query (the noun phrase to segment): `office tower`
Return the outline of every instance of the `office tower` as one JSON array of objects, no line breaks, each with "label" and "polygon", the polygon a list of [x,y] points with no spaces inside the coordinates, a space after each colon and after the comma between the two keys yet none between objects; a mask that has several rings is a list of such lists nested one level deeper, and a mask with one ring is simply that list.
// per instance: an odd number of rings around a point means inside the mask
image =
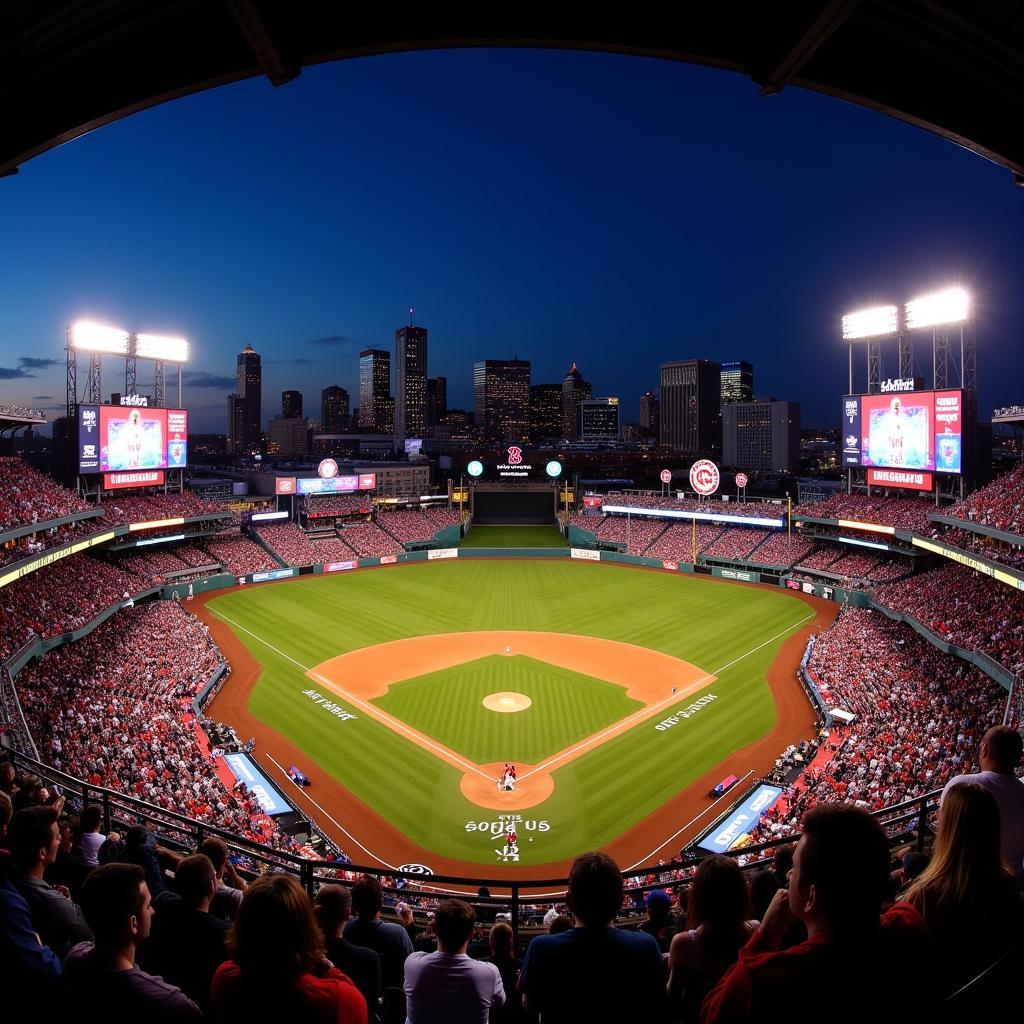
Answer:
[{"label": "office tower", "polygon": [[723,406],[730,402],[750,402],[753,398],[753,367],[751,363],[744,361],[732,361],[721,363],[721,402]]},{"label": "office tower", "polygon": [[246,431],[246,407],[245,400],[237,394],[230,394],[228,398],[228,415],[226,451],[230,454],[239,454],[246,449],[245,441]]},{"label": "office tower", "polygon": [[683,454],[719,457],[721,452],[721,381],[719,364],[704,359],[694,359],[661,364],[660,443]]},{"label": "office tower", "polygon": [[562,437],[562,384],[535,384],[530,387],[530,400],[529,421],[531,440],[536,441]]},{"label": "office tower", "polygon": [[261,358],[248,344],[237,357],[236,376],[236,395],[244,401],[244,429],[241,440],[241,448],[247,450],[258,447],[261,441],[262,402],[261,387]]},{"label": "office tower", "polygon": [[399,328],[395,335],[396,381],[394,409],[394,434],[397,448],[402,449],[405,438],[422,438],[426,432],[428,330],[424,328],[410,325]]},{"label": "office tower", "polygon": [[639,414],[639,426],[645,436],[657,439],[659,435],[660,411],[660,404],[656,395],[651,391],[647,391],[640,397]]},{"label": "office tower", "polygon": [[733,469],[794,473],[798,467],[800,440],[800,407],[798,403],[771,399],[758,399],[753,401],[730,403],[723,407],[723,463]]},{"label": "office tower", "polygon": [[514,358],[510,360],[481,360],[474,364],[474,408],[476,423],[484,437],[497,440],[521,440],[526,436],[529,428],[530,382],[531,362]]},{"label": "office tower", "polygon": [[321,397],[321,422],[322,432],[326,434],[339,434],[347,432],[350,426],[349,407],[349,396],[347,390],[337,385],[332,385],[322,390]]},{"label": "office tower", "polygon": [[360,433],[383,433],[392,432],[385,429],[385,408],[390,399],[390,354],[387,350],[369,349],[360,352]]},{"label": "office tower", "polygon": [[580,440],[593,442],[602,441],[610,442],[619,440],[621,431],[620,416],[620,403],[618,397],[601,397],[593,399],[585,399],[580,404]]},{"label": "office tower", "polygon": [[579,413],[581,401],[592,398],[592,388],[590,383],[585,381],[574,362],[571,368],[562,381],[562,436],[569,440],[578,439],[579,435],[580,419]]},{"label": "office tower", "polygon": [[438,425],[447,412],[447,406],[446,389],[447,381],[446,377],[441,376],[427,379],[427,427],[431,428]]},{"label": "office tower", "polygon": [[282,417],[286,419],[300,417],[302,416],[302,396],[301,392],[294,390],[287,390],[282,392]]},{"label": "office tower", "polygon": [[307,453],[309,446],[309,428],[306,420],[300,417],[275,417],[269,422],[268,437],[268,453],[286,456],[302,455]]}]

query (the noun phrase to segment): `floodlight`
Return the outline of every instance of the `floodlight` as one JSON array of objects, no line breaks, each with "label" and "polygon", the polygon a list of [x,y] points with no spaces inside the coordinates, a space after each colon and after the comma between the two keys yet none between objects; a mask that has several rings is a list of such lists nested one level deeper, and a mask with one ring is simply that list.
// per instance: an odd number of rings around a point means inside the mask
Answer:
[{"label": "floodlight", "polygon": [[885,305],[862,310],[842,316],[842,333],[845,340],[880,337],[895,334],[897,330],[897,307],[893,305]]},{"label": "floodlight", "polygon": [[120,329],[88,321],[78,321],[71,327],[71,341],[72,347],[79,350],[122,355],[128,355],[128,332]]},{"label": "floodlight", "polygon": [[946,324],[959,323],[967,320],[970,314],[970,297],[965,289],[957,287],[938,292],[914,300],[905,304],[905,315],[907,328],[912,330]]},{"label": "floodlight", "polygon": [[181,338],[162,336],[150,334],[137,334],[136,339],[136,345],[135,354],[140,358],[180,363],[188,362],[189,346],[187,340]]}]

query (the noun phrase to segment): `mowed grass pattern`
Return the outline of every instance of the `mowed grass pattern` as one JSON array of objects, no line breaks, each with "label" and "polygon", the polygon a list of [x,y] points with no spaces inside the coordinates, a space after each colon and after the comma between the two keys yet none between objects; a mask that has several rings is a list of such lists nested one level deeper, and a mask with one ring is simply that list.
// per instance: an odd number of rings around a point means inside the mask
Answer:
[{"label": "mowed grass pattern", "polygon": [[[536,764],[643,707],[642,703],[627,696],[623,687],[524,656],[495,655],[392,685],[387,694],[373,701],[384,710],[478,764],[513,762]],[[528,695],[534,703],[527,709],[511,713],[494,712],[482,705],[484,697],[504,690]]]},{"label": "mowed grass pattern", "polygon": [[[406,637],[472,630],[521,629],[593,635],[655,649],[679,657],[719,677],[707,690],[719,698],[692,717],[660,733],[651,719],[554,771],[555,793],[529,814],[547,821],[551,829],[524,848],[524,863],[537,864],[563,859],[608,841],[648,815],[735,750],[762,737],[775,723],[774,704],[763,677],[785,636],[812,615],[807,605],[781,589],[754,588],[677,573],[638,570],[620,565],[557,561],[469,559],[417,563],[233,590],[210,601],[210,610],[228,620],[263,669],[248,706],[254,715],[274,728],[422,848],[470,862],[494,865],[493,842],[465,826],[497,817],[464,799],[459,788],[460,772],[361,712],[354,721],[341,721],[311,702],[302,692],[318,685],[305,671],[341,653]],[[664,713],[683,708],[693,698],[685,698]],[[666,837],[683,822],[666,822]],[[356,860],[367,855],[357,847],[348,850]]]},{"label": "mowed grass pattern", "polygon": [[474,525],[459,546],[468,548],[481,547],[498,548],[502,547],[535,548],[564,548],[569,546],[558,528],[553,525]]}]

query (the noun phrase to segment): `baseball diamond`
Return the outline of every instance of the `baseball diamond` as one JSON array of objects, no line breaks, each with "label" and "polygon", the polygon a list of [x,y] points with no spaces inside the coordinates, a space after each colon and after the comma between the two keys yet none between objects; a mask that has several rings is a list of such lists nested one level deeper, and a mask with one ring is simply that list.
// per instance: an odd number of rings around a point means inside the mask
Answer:
[{"label": "baseball diamond", "polygon": [[[322,827],[382,866],[421,862],[436,872],[477,870],[487,864],[508,873],[558,871],[582,847],[607,847],[624,865],[675,851],[709,822],[708,789],[725,773],[767,772],[781,748],[813,730],[813,717],[794,676],[807,634],[832,621],[835,605],[785,591],[623,566],[556,560],[481,559],[425,562],[277,583],[202,599],[198,610],[233,663],[233,678],[216,699],[211,714],[257,739],[255,756],[271,778],[280,779],[280,765],[300,763],[314,784],[295,799]],[[511,695],[530,703],[513,715],[490,709],[486,699]],[[520,827],[515,854],[495,839],[510,822]],[[508,791],[498,786],[507,764],[516,765],[517,784]]]}]

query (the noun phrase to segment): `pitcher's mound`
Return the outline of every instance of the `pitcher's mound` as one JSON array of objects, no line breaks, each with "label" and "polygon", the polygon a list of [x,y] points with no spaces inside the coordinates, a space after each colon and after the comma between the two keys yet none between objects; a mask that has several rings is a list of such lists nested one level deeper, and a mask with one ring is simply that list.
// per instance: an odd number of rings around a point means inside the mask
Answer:
[{"label": "pitcher's mound", "polygon": [[503,713],[511,713],[526,710],[532,705],[532,699],[524,694],[513,692],[498,692],[486,696],[482,702],[484,707],[490,710]]}]

